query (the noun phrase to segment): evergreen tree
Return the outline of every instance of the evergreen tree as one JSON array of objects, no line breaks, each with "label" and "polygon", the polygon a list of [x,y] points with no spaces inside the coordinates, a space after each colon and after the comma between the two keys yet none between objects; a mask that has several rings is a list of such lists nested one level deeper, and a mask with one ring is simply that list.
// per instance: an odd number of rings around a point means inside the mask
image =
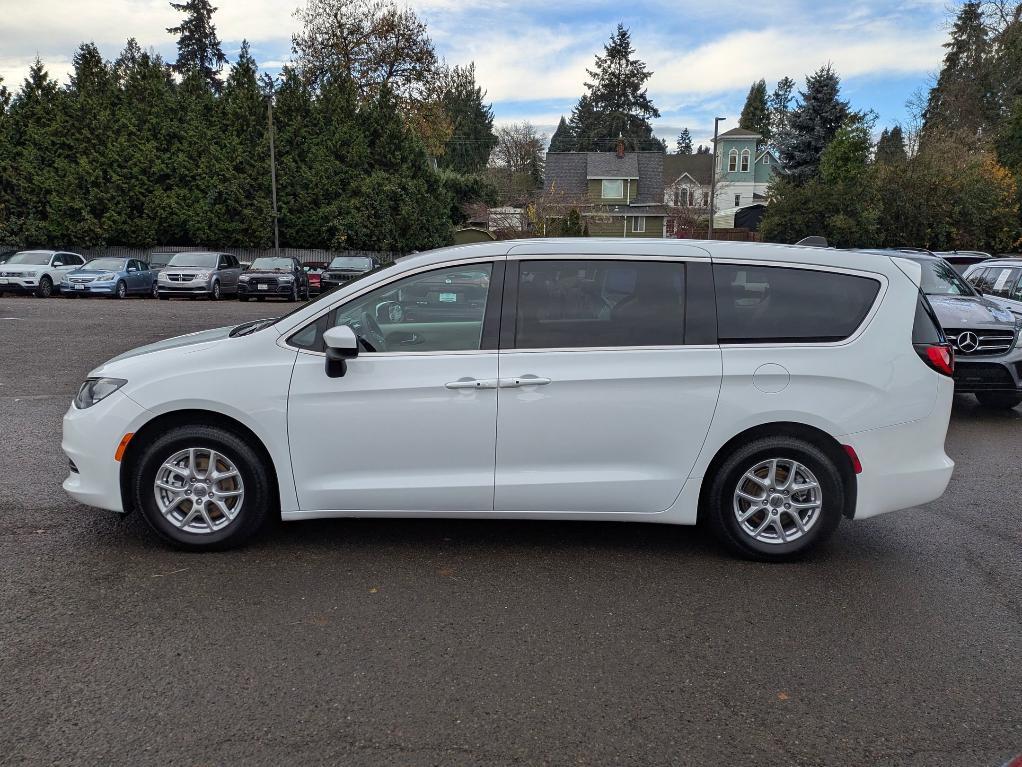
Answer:
[{"label": "evergreen tree", "polygon": [[990,116],[993,99],[988,62],[991,45],[983,18],[981,3],[977,0],[964,3],[958,14],[945,47],[946,51],[941,71],[936,84],[930,92],[923,116],[923,143],[936,135],[963,141],[974,141],[982,134]]},{"label": "evergreen tree", "polygon": [[902,129],[897,125],[889,130],[884,128],[876,146],[876,162],[891,164],[907,161],[907,154]]},{"label": "evergreen tree", "polygon": [[213,21],[213,15],[217,9],[210,4],[209,0],[184,0],[170,3],[174,10],[185,14],[185,18],[178,26],[167,28],[167,32],[178,36],[178,57],[173,69],[180,74],[185,75],[193,70],[198,72],[209,87],[218,92],[221,86],[219,75],[221,69],[227,62],[227,58],[224,54]]},{"label": "evergreen tree", "polygon": [[629,149],[662,151],[663,143],[654,138],[649,120],[661,116],[649,97],[645,85],[652,75],[643,62],[635,58],[628,30],[620,23],[604,49],[604,56],[597,55],[593,69],[587,70],[590,80],[586,85],[587,90],[573,113],[571,125],[578,140],[576,148],[581,151],[611,151],[618,137],[622,137]]},{"label": "evergreen tree", "polygon": [[806,88],[795,108],[791,113],[788,133],[780,147],[781,161],[794,184],[803,184],[817,174],[822,154],[838,130],[851,115],[847,102],[840,98],[840,80],[829,64],[806,78]]},{"label": "evergreen tree", "polygon": [[711,148],[707,146],[700,144],[696,150],[696,154],[701,155],[706,155],[711,154]]},{"label": "evergreen tree", "polygon": [[476,84],[474,63],[465,67],[454,67],[451,71],[450,83],[442,98],[441,102],[452,129],[451,138],[447,141],[445,152],[439,160],[439,166],[463,173],[472,174],[481,172],[486,166],[491,152],[496,144],[496,137],[493,131],[493,114],[489,104],[484,103],[485,92]]},{"label": "evergreen tree", "polygon": [[783,77],[777,84],[768,100],[769,120],[771,136],[770,144],[775,150],[788,139],[791,107],[796,83],[789,77]]},{"label": "evergreen tree", "polygon": [[765,140],[769,140],[771,136],[770,115],[767,99],[766,81],[762,79],[752,84],[739,119],[739,128],[755,132],[762,136]]},{"label": "evergreen tree", "polygon": [[688,128],[684,127],[678,137],[676,144],[676,153],[678,154],[689,155],[693,153],[692,137]]},{"label": "evergreen tree", "polygon": [[558,126],[551,139],[548,152],[564,152],[573,151],[576,141],[574,136],[568,123],[562,115],[561,117]]}]

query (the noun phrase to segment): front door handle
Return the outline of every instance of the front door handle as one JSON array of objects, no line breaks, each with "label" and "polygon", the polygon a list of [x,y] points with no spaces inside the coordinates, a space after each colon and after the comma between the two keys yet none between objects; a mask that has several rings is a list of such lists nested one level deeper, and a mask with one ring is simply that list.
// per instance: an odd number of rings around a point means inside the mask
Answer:
[{"label": "front door handle", "polygon": [[497,379],[485,379],[463,378],[456,381],[449,382],[444,385],[448,389],[495,389],[498,385]]},{"label": "front door handle", "polygon": [[500,388],[517,388],[525,386],[533,386],[546,385],[551,383],[551,379],[532,375],[525,375],[511,378],[503,378],[499,379],[499,384]]}]

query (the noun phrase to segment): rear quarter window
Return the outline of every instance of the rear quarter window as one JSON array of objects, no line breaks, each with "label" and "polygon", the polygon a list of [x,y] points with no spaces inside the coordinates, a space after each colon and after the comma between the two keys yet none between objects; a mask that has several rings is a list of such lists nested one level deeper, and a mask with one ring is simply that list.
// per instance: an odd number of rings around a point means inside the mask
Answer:
[{"label": "rear quarter window", "polygon": [[842,273],[789,267],[734,264],[715,264],[713,268],[718,318],[719,343],[822,342],[842,341],[852,335],[866,318],[880,290],[880,282],[875,279]]}]

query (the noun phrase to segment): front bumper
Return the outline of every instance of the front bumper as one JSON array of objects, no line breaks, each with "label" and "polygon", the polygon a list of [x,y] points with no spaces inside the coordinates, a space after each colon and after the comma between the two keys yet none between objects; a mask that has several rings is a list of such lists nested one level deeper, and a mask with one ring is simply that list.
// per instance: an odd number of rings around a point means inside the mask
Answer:
[{"label": "front bumper", "polygon": [[111,281],[107,282],[75,283],[61,282],[60,287],[62,293],[72,295],[86,295],[90,294],[111,295],[115,292],[116,286],[116,282]]},{"label": "front bumper", "polygon": [[210,293],[211,289],[211,283],[202,281],[194,281],[190,282],[158,282],[157,289],[160,294],[177,295],[202,295]]},{"label": "front bumper", "polygon": [[253,284],[239,283],[238,292],[240,296],[289,296],[293,290],[294,283],[284,283],[275,285],[263,284]]},{"label": "front bumper", "polygon": [[120,483],[120,463],[113,457],[124,435],[137,431],[152,414],[119,390],[91,408],[79,410],[72,404],[63,419],[63,437],[61,447],[73,467],[62,485],[63,489],[76,500],[85,505],[118,512],[124,512]]},{"label": "front bumper", "polygon": [[956,356],[955,363],[955,388],[957,393],[1001,392],[1022,393],[1022,349],[1014,349],[1007,354],[997,358]]},{"label": "front bumper", "polygon": [[[38,288],[38,280],[31,278],[0,278],[0,292],[19,293],[34,293]],[[54,289],[59,289],[59,285],[55,284]]]}]

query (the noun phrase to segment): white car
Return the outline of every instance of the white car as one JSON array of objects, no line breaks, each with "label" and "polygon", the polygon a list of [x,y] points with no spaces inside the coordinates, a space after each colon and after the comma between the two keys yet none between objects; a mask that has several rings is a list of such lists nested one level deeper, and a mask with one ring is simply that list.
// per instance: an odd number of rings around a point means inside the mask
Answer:
[{"label": "white car", "polygon": [[72,465],[64,489],[84,504],[120,512],[137,509],[165,540],[190,550],[237,546],[278,512],[285,521],[332,517],[450,517],[612,520],[709,525],[729,547],[746,556],[774,561],[802,553],[831,535],[841,518],[861,519],[931,501],[943,494],[954,466],[943,450],[953,394],[953,355],[920,288],[920,265],[897,256],[747,243],[568,239],[486,243],[417,254],[354,281],[283,317],[179,337],[128,352],[93,370],[64,418],[63,448]]},{"label": "white car", "polygon": [[0,265],[0,295],[5,292],[18,293],[29,293],[41,297],[49,297],[58,290],[65,275],[81,267],[85,262],[83,256],[73,253],[49,250],[31,250],[17,252]]}]

